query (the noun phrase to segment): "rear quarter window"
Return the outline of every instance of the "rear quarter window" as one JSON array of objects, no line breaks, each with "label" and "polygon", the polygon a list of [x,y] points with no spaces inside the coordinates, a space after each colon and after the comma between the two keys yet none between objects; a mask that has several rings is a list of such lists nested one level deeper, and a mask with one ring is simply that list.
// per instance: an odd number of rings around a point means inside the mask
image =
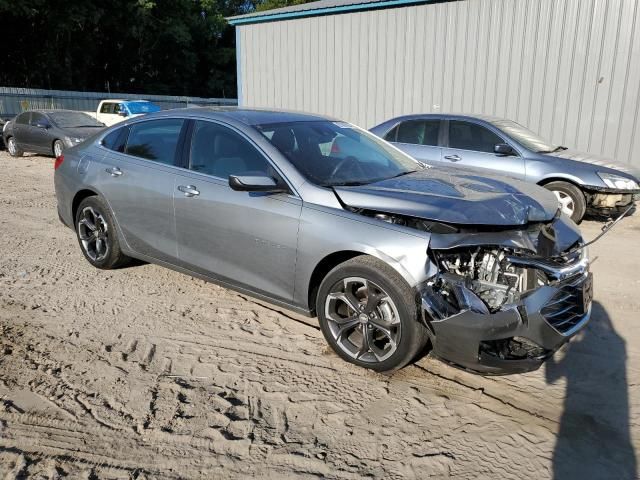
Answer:
[{"label": "rear quarter window", "polygon": [[127,127],[122,127],[112,131],[108,134],[102,139],[101,143],[105,148],[122,153],[124,152],[125,146],[126,141],[129,128]]}]

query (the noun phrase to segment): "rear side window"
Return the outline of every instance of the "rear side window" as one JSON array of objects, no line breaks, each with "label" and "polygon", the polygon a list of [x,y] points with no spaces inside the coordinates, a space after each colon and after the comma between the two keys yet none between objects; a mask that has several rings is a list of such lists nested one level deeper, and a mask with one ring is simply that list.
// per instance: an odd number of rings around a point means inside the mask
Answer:
[{"label": "rear side window", "polygon": [[130,155],[150,160],[167,165],[175,165],[176,152],[181,130],[184,124],[184,120],[178,119],[163,119],[144,122],[132,125],[128,137],[125,152]]},{"label": "rear side window", "polygon": [[411,120],[400,123],[396,131],[396,139],[392,141],[403,143],[430,146],[438,146],[438,140],[440,121],[438,120]]},{"label": "rear side window", "polygon": [[17,116],[16,120],[16,124],[29,124],[29,119],[31,114],[30,112],[26,112]]},{"label": "rear side window", "polygon": [[505,142],[500,137],[481,125],[460,121],[453,120],[449,122],[449,147],[451,148],[490,153],[494,153],[495,145]]},{"label": "rear side window", "polygon": [[199,172],[226,179],[231,175],[260,175],[275,176],[275,172],[265,158],[256,148],[240,135],[232,130],[212,122],[196,121],[193,132],[190,154],[190,169]]},{"label": "rear side window", "polygon": [[128,127],[122,127],[114,130],[104,137],[101,143],[105,148],[122,153],[124,152],[126,139],[127,139]]},{"label": "rear side window", "polygon": [[100,113],[110,114],[114,114],[118,113],[119,109],[119,103],[108,102],[107,103],[103,103],[100,110]]}]

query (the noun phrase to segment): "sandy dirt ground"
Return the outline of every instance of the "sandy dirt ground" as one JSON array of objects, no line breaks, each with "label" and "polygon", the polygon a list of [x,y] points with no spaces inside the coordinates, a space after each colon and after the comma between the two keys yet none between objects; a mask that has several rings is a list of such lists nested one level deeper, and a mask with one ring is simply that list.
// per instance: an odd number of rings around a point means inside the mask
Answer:
[{"label": "sandy dirt ground", "polygon": [[[0,151],[0,479],[29,478],[143,479],[158,478],[350,478],[635,479],[640,446],[640,214],[630,219],[591,249],[596,284],[594,314],[589,327],[538,372],[506,377],[481,377],[458,370],[427,357],[389,377],[347,365],[328,349],[314,319],[306,319],[239,294],[157,266],[145,265],[110,272],[95,270],[83,259],[73,232],[58,222],[55,206],[52,159],[34,156],[14,160]],[[597,234],[601,224],[586,221],[582,228],[589,239]]]}]

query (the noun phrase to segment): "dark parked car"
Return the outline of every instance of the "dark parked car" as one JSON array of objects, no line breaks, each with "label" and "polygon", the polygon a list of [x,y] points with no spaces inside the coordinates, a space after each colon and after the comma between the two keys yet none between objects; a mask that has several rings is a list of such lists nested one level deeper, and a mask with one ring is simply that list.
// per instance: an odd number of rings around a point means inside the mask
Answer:
[{"label": "dark parked car", "polygon": [[[166,266],[318,317],[322,332],[336,353],[351,363],[381,371],[399,368],[411,361],[429,342],[435,355],[471,369],[497,374],[535,369],[587,323],[590,315],[592,285],[587,254],[577,225],[559,211],[555,195],[531,183],[469,172],[427,167],[377,137],[350,124],[313,115],[282,112],[196,108],[154,113],[118,124],[67,152],[56,160],[54,174],[59,217],[75,232],[85,259],[97,268],[108,269],[125,265],[133,257]],[[335,152],[342,148],[351,150],[348,157]]]},{"label": "dark parked car", "polygon": [[[7,121],[1,118],[0,119],[0,132],[3,132]],[[4,148],[5,144],[4,143],[4,139],[1,134],[0,137],[0,148]]]},{"label": "dark parked car", "polygon": [[26,152],[38,153],[57,157],[61,155],[65,149],[78,144],[103,129],[105,125],[83,112],[63,110],[34,110],[24,112],[18,115],[4,127],[2,136],[10,154],[15,157],[21,156]]},{"label": "dark parked car", "polygon": [[552,144],[514,121],[487,116],[449,115],[429,114],[398,117],[387,121],[371,129],[373,133],[389,141],[418,160],[435,165],[440,164],[449,167],[474,167],[536,183],[543,186],[555,194],[564,212],[577,222],[581,221],[585,213],[600,215],[616,215],[626,209],[640,197],[639,177],[640,172],[628,166],[594,155],[580,152]]}]

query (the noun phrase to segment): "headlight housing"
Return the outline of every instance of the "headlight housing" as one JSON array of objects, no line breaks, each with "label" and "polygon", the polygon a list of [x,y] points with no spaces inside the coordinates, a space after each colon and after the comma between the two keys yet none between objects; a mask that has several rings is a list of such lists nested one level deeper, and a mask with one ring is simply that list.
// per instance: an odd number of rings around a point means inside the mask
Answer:
[{"label": "headlight housing", "polygon": [[603,181],[607,186],[613,189],[624,190],[636,190],[640,188],[637,182],[631,179],[622,176],[609,173],[599,172],[598,171],[598,175]]},{"label": "headlight housing", "polygon": [[65,139],[69,145],[74,146],[72,145],[76,145],[80,143],[84,140],[83,138],[73,137],[66,137]]}]

